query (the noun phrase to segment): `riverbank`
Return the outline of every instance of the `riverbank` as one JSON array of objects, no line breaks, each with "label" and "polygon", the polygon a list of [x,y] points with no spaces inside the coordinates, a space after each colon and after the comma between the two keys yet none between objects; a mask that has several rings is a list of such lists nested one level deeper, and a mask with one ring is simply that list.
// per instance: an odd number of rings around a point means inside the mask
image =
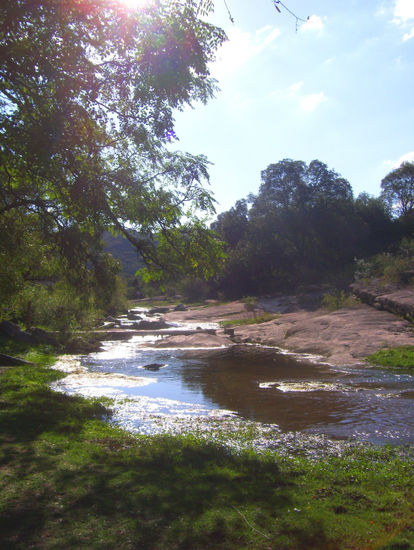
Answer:
[{"label": "riverbank", "polygon": [[[166,313],[164,317],[166,321],[181,322],[217,322],[234,320],[234,341],[240,343],[256,343],[280,347],[293,353],[313,355],[316,361],[333,365],[357,366],[365,363],[365,358],[384,347],[414,345],[413,325],[406,320],[386,311],[381,311],[365,304],[361,304],[331,312],[318,308],[301,305],[298,301],[273,298],[264,298],[259,301],[260,307],[267,312],[275,314],[276,318],[268,322],[243,326],[237,326],[237,320],[253,316],[245,310],[243,302],[237,301],[224,305],[212,304],[208,307],[196,307],[184,312],[178,311]],[[227,340],[227,345],[231,344],[230,336],[223,333],[218,338]],[[205,344],[214,344],[214,337],[210,338],[206,335],[204,339]],[[173,345],[175,336],[168,341]]]},{"label": "riverbank", "polygon": [[104,421],[108,413],[102,403],[50,391],[50,384],[65,375],[57,370],[39,367],[12,367],[1,375],[1,419],[0,542],[3,548],[23,549],[82,548],[100,549],[105,548],[158,550],[193,549],[231,549],[254,548],[258,550],[331,549],[410,549],[414,543],[414,479],[411,456],[398,448],[374,448],[368,445],[350,447],[341,455],[327,456],[316,461],[270,451],[260,454],[251,451],[233,450],[221,443],[199,438],[196,434],[180,437],[137,437],[116,428]]}]

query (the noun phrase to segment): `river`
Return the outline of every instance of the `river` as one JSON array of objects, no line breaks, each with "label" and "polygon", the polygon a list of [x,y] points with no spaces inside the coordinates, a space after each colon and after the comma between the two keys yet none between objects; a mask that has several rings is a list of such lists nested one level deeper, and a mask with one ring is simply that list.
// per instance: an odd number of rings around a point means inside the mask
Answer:
[{"label": "river", "polygon": [[[128,341],[104,341],[101,351],[80,357],[80,368],[54,385],[57,390],[89,397],[108,397],[113,399],[113,421],[131,431],[148,434],[205,429],[211,430],[213,423],[218,430],[225,425],[254,425],[276,434],[307,434],[327,437],[331,440],[366,441],[375,444],[412,444],[414,440],[414,376],[372,366],[356,367],[337,367],[318,363],[316,358],[293,356],[275,348],[260,346],[235,345],[228,348],[187,348],[171,349],[158,347],[164,336],[134,334]],[[175,329],[215,328],[214,324],[176,324]],[[125,318],[121,321],[125,329],[132,323]],[[141,317],[147,313],[142,309]]]}]

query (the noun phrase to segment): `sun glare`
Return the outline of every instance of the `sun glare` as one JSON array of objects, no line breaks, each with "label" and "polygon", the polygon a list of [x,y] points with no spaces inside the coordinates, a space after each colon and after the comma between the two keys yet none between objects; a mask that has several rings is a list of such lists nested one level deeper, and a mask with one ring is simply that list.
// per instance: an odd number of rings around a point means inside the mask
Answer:
[{"label": "sun glare", "polygon": [[120,2],[126,6],[128,8],[132,10],[136,10],[146,5],[146,3],[147,5],[149,0],[120,0]]}]

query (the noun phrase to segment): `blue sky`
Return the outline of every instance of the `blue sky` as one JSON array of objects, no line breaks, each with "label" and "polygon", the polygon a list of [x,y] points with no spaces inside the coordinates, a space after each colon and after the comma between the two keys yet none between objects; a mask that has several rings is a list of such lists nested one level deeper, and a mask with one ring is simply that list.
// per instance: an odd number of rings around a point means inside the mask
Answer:
[{"label": "blue sky", "polygon": [[210,170],[211,188],[218,203],[217,212],[227,210],[238,200],[258,191],[261,171],[269,165],[285,158],[309,162],[313,159],[321,160],[348,180],[356,196],[363,191],[375,196],[379,195],[381,179],[403,160],[414,161],[414,0],[284,0],[284,4],[300,17],[310,19],[296,31],[296,20],[281,7],[282,13],[277,13],[271,0],[226,0],[235,23],[229,21],[224,0],[215,0],[216,9],[212,20],[227,31],[229,39],[219,52],[211,69],[221,89],[206,106],[199,104],[176,114],[176,132],[179,138],[178,148],[195,154],[204,153],[213,164]]}]

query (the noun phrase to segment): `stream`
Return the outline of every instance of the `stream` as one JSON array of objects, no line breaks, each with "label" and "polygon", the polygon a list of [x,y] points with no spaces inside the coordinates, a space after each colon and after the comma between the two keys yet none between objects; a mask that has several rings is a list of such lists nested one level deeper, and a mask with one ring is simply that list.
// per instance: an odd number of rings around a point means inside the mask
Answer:
[{"label": "stream", "polygon": [[[101,351],[80,357],[80,368],[68,368],[69,375],[55,384],[55,389],[71,394],[78,394],[88,397],[108,397],[113,399],[113,421],[122,427],[140,434],[171,433],[182,433],[186,431],[204,431],[221,433],[234,431],[233,426],[254,426],[256,439],[279,440],[293,439],[299,446],[303,444],[303,438],[314,441],[321,438],[335,446],[335,441],[364,441],[379,445],[387,444],[402,445],[414,443],[414,375],[372,367],[335,367],[318,363],[310,358],[299,358],[270,347],[237,345],[226,348],[156,348],[163,336],[134,334],[128,341],[104,341]],[[187,323],[176,325],[176,329],[215,328],[212,324],[204,325]],[[130,322],[124,319],[125,327]]]}]

